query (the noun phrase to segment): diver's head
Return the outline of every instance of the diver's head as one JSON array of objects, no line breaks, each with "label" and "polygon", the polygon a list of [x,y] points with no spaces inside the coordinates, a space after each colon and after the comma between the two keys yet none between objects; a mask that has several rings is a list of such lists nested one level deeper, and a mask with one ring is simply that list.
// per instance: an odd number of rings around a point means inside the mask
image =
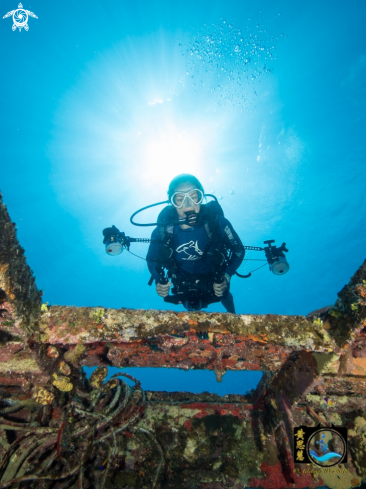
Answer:
[{"label": "diver's head", "polygon": [[180,174],[173,179],[170,183],[168,191],[169,202],[175,207],[180,218],[185,218],[188,214],[193,212],[198,213],[200,212],[200,204],[202,203],[204,195],[204,190],[202,185],[198,179],[194,176],[189,174]]}]

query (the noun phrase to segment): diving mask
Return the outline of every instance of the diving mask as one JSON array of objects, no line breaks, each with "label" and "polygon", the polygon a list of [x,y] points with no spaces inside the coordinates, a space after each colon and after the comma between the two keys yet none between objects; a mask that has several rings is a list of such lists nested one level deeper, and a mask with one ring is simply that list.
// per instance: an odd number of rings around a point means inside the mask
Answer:
[{"label": "diving mask", "polygon": [[187,192],[175,192],[172,196],[170,200],[173,206],[179,209],[188,208],[193,206],[197,206],[202,203],[204,196],[203,192],[200,189],[194,188]]}]

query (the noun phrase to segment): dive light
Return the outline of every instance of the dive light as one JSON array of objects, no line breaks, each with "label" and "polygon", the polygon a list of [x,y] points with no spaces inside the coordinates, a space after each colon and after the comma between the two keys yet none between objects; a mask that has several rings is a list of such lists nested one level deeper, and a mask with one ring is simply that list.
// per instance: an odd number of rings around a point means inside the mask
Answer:
[{"label": "dive light", "polygon": [[147,243],[156,242],[160,243],[160,240],[149,239],[147,238],[134,238],[126,236],[124,232],[120,232],[116,226],[112,225],[112,227],[106,228],[103,230],[103,234],[104,238],[103,243],[105,246],[106,253],[111,256],[115,256],[121,254],[124,248],[128,250],[131,242],[136,242]]},{"label": "dive light", "polygon": [[113,225],[112,227],[104,229],[103,232],[104,238],[103,242],[105,245],[105,250],[108,255],[115,256],[121,254],[123,250],[123,245],[125,233],[121,232]]},{"label": "dive light", "polygon": [[123,247],[119,240],[117,236],[110,236],[112,237],[108,238],[105,244],[105,249],[107,254],[113,256],[115,256],[121,254],[123,250]]},{"label": "dive light", "polygon": [[288,249],[286,247],[286,243],[282,243],[281,247],[277,247],[272,245],[276,240],[268,240],[263,243],[269,245],[264,248],[265,253],[267,261],[269,265],[270,270],[276,275],[283,275],[289,271],[289,265],[283,252],[288,252]]}]

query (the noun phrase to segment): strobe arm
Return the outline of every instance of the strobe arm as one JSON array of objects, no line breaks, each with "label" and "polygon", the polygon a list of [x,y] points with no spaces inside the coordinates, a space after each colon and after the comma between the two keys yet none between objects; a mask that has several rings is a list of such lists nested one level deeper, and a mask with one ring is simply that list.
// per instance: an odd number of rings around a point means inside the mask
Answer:
[{"label": "strobe arm", "polygon": [[[114,256],[120,254],[124,248],[128,250],[132,242],[164,244],[166,243],[160,239],[146,238],[134,238],[126,235],[113,225],[112,227],[103,229],[104,242],[107,254]],[[264,241],[265,247],[244,246],[245,250],[256,251],[264,251],[270,270],[276,275],[286,274],[289,269],[289,266],[284,253],[289,251],[286,247],[286,243],[282,243],[281,247],[277,247],[273,244],[276,240],[269,240]],[[225,256],[223,262],[221,263],[222,267],[218,266],[220,270],[220,276],[215,277],[220,280],[222,279],[221,275],[224,268]],[[237,272],[234,273],[241,278],[249,278],[252,274],[242,275]]]},{"label": "strobe arm", "polygon": [[103,237],[104,235],[103,243],[105,246],[106,253],[112,256],[118,255],[122,252],[124,248],[128,250],[130,246],[131,242],[154,243],[162,243],[162,240],[143,238],[134,238],[127,236],[117,228],[113,225],[112,227],[106,228],[103,231]]}]

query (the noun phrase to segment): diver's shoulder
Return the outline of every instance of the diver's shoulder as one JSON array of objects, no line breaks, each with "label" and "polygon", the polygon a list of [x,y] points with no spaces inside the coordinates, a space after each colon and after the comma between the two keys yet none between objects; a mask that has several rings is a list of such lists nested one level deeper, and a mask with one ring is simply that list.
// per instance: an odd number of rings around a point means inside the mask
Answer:
[{"label": "diver's shoulder", "polygon": [[151,234],[151,237],[154,238],[160,238],[160,233],[161,235],[160,230],[161,226],[156,226],[153,230]]},{"label": "diver's shoulder", "polygon": [[230,225],[232,228],[232,224],[231,223],[226,217],[219,215],[218,218],[218,222],[220,226],[225,227],[226,225]]}]

